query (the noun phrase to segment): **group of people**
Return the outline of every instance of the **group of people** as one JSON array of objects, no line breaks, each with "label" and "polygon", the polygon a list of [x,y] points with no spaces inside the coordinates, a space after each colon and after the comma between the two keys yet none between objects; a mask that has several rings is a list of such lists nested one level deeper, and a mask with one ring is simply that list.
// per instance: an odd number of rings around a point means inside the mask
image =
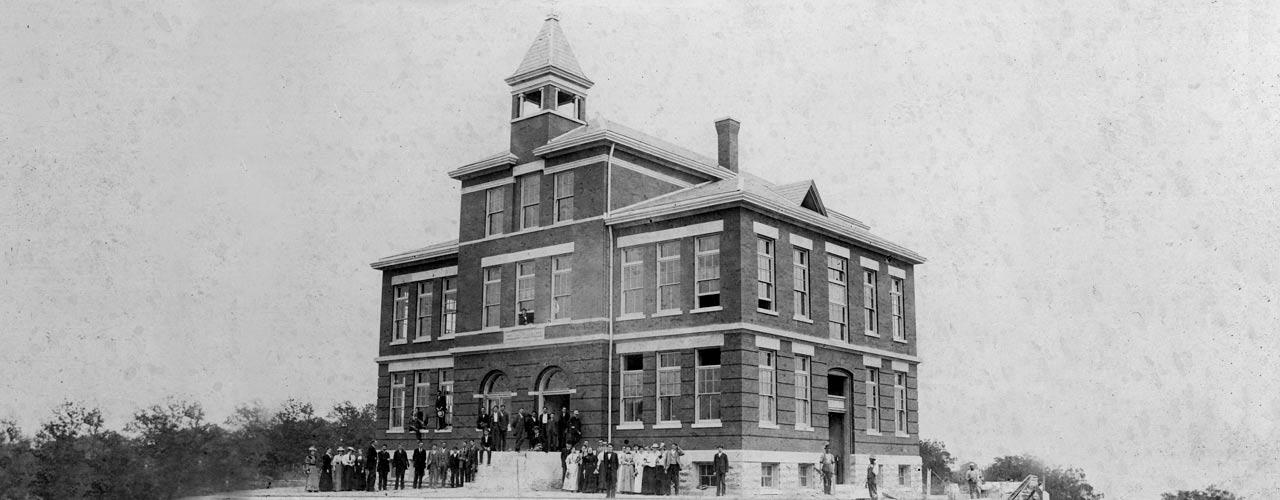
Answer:
[{"label": "group of people", "polygon": [[526,413],[522,407],[515,415],[509,415],[505,405],[498,404],[489,409],[482,407],[476,423],[477,432],[481,434],[481,443],[486,449],[496,451],[507,451],[509,438],[512,442],[514,451],[525,449],[549,452],[567,447],[576,447],[582,438],[583,424],[579,411],[575,410],[571,413],[563,406],[558,414],[554,413],[544,406],[539,414]]},{"label": "group of people", "polygon": [[[601,442],[597,448],[587,444],[576,446],[565,446],[562,450],[562,490],[586,493],[605,493],[607,497],[614,497],[618,493],[638,493],[652,495],[678,495],[681,461],[684,451],[675,443],[667,444],[657,443],[647,447],[624,442],[620,453],[614,451],[614,444]],[[716,457],[717,469],[723,461],[723,472],[728,470],[727,457],[719,447]],[[718,474],[719,483],[723,486],[723,473]]]},{"label": "group of people", "polygon": [[383,443],[380,450],[374,440],[363,454],[352,447],[337,447],[337,454],[332,447],[317,457],[315,446],[310,447],[304,470],[306,477],[305,489],[309,492],[352,491],[384,491],[388,489],[389,475],[394,474],[391,489],[405,489],[405,475],[409,467],[413,469],[412,488],[423,488],[424,482],[429,488],[459,487],[474,480],[479,465],[485,460],[487,451],[475,440],[468,440],[460,447],[447,448],[434,443],[428,451],[421,440],[411,454],[400,445],[391,453]]}]

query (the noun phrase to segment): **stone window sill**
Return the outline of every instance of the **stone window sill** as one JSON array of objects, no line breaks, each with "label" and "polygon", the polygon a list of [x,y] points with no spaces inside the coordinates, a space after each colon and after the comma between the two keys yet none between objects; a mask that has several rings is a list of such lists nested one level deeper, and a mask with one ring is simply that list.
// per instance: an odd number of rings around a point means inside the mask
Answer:
[{"label": "stone window sill", "polygon": [[778,429],[780,428],[777,423],[759,422],[758,424],[758,428],[769,429]]},{"label": "stone window sill", "polygon": [[779,316],[779,313],[777,311],[759,308],[757,308],[757,312],[773,316]]},{"label": "stone window sill", "polygon": [[624,314],[615,318],[615,321],[623,321],[643,319],[646,317],[643,313],[630,313],[628,314]]},{"label": "stone window sill", "polygon": [[621,423],[614,428],[617,430],[643,430],[645,425],[641,422],[628,422],[626,423]]},{"label": "stone window sill", "polygon": [[679,421],[667,421],[665,422],[660,422],[656,424],[651,428],[655,429],[678,429],[683,428],[683,423]]},{"label": "stone window sill", "polygon": [[810,324],[814,323],[812,319],[806,317],[800,316],[793,316],[794,320]]},{"label": "stone window sill", "polygon": [[704,420],[695,422],[691,424],[690,428],[716,428],[723,427],[721,420],[718,419],[714,420]]},{"label": "stone window sill", "polygon": [[690,313],[699,313],[716,312],[724,310],[722,306],[713,306],[711,307],[697,308],[690,311]]},{"label": "stone window sill", "polygon": [[682,310],[666,310],[664,311],[660,311],[649,317],[654,318],[682,315]]}]

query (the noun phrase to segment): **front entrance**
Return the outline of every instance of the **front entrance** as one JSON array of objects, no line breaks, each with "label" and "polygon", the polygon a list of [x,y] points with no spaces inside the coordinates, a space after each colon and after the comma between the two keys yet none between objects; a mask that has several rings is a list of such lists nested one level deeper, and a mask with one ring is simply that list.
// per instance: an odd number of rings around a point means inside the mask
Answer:
[{"label": "front entrance", "polygon": [[572,409],[570,406],[570,394],[557,394],[553,395],[542,395],[542,406],[546,406],[552,414],[560,415],[560,408],[564,408],[571,413]]},{"label": "front entrance", "polygon": [[836,458],[836,472],[834,482],[836,484],[845,484],[846,457],[845,444],[845,413],[833,413],[828,414],[829,420],[829,442],[831,446],[831,452]]}]

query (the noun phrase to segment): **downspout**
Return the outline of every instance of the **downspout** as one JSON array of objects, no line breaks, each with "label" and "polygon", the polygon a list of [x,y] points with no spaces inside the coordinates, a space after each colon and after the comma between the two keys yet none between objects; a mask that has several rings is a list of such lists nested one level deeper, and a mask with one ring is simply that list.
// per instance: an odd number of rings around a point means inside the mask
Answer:
[{"label": "downspout", "polygon": [[612,442],[612,432],[613,428],[612,421],[612,383],[614,347],[614,330],[615,324],[613,275],[614,277],[614,246],[613,227],[607,222],[611,210],[612,176],[612,161],[616,144],[611,144],[606,167],[606,192],[605,223],[607,228],[608,270],[607,284],[608,288],[608,330],[607,381],[606,424],[607,442]]}]

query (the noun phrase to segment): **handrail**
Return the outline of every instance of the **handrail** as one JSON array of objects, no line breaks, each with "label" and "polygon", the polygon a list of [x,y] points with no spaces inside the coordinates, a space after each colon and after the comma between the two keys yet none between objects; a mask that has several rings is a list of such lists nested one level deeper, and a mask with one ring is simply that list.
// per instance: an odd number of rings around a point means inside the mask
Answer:
[{"label": "handrail", "polygon": [[1027,475],[1024,479],[1008,496],[1008,500],[1029,500],[1035,498],[1041,498],[1038,494],[1040,483],[1039,478],[1034,475]]}]

